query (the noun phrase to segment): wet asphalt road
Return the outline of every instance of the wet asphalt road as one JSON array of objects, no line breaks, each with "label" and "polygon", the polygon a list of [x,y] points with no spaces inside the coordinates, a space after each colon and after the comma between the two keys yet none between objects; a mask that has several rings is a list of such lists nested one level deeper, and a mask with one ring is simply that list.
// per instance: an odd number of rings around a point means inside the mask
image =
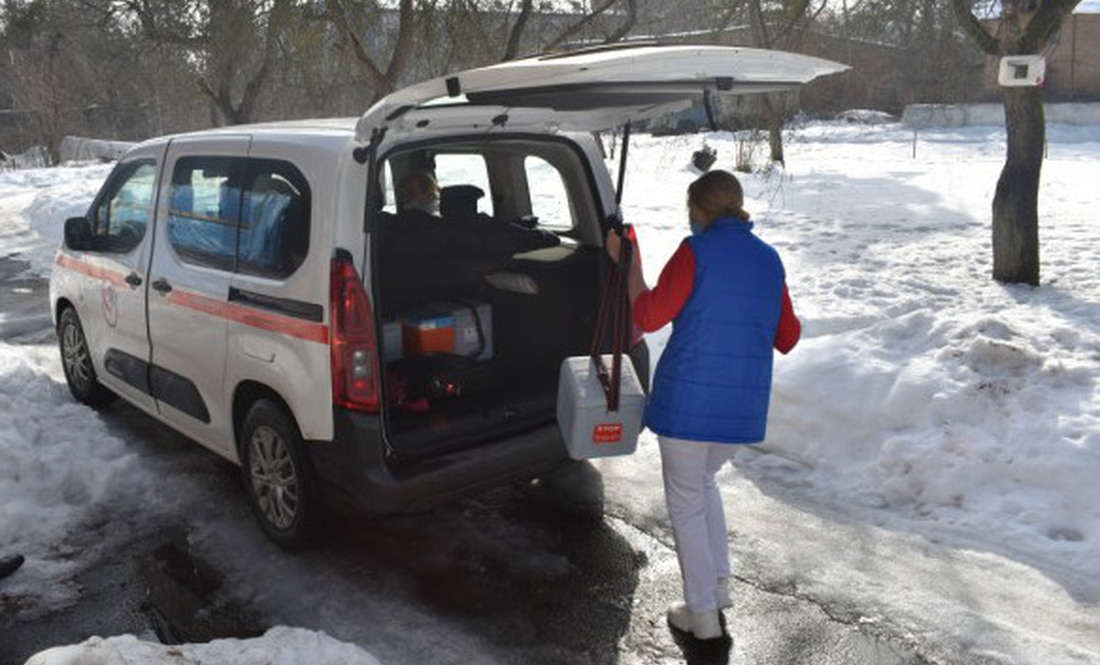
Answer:
[{"label": "wet asphalt road", "polygon": [[[140,458],[173,479],[165,490],[199,497],[193,505],[180,498],[176,512],[150,509],[132,497],[114,499],[54,547],[52,558],[81,562],[62,583],[78,591],[75,602],[64,607],[36,608],[34,597],[6,594],[0,580],[0,665],[20,665],[31,655],[50,646],[78,643],[93,635],[132,634],[169,643],[255,635],[278,623],[305,625],[363,645],[385,663],[507,663],[540,664],[733,663],[800,665],[910,665],[964,661],[925,657],[911,641],[860,621],[859,612],[835,612],[787,588],[769,588],[746,575],[735,580],[736,607],[725,613],[731,640],[702,643],[672,633],[664,621],[664,607],[679,596],[679,578],[667,526],[634,524],[612,506],[602,511],[603,481],[592,466],[577,463],[538,483],[504,488],[427,513],[386,519],[343,515],[333,519],[324,548],[298,556],[286,555],[266,543],[253,525],[233,467],[131,408],[117,403],[102,414],[116,434],[131,444]],[[22,263],[0,258],[0,340],[16,344],[52,344],[45,281],[21,276]],[[301,608],[291,589],[281,595],[273,586],[287,576],[309,586],[315,578],[333,586],[319,607]],[[244,547],[244,561],[223,556]],[[409,625],[420,640],[424,646],[411,647]],[[263,568],[247,565],[249,556],[265,560]],[[326,624],[326,616],[343,617],[335,626]]]},{"label": "wet asphalt road", "polygon": [[27,264],[21,261],[0,257],[0,340],[16,343],[26,343],[43,342],[53,338],[48,301],[48,281],[26,274]]}]

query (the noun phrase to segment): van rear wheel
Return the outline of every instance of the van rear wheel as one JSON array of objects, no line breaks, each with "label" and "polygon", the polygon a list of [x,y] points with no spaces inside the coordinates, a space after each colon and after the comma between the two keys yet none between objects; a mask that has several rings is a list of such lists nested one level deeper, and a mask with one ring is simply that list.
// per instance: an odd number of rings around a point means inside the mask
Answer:
[{"label": "van rear wheel", "polygon": [[115,395],[98,381],[85,335],[78,315],[72,307],[66,307],[59,316],[57,333],[66,382],[71,393],[78,401],[94,408],[104,407],[115,399]]},{"label": "van rear wheel", "polygon": [[243,481],[255,515],[267,536],[283,548],[291,550],[305,549],[315,544],[319,538],[322,513],[321,499],[318,484],[306,454],[297,426],[280,406],[269,400],[259,400],[249,410],[242,425],[240,443]]}]

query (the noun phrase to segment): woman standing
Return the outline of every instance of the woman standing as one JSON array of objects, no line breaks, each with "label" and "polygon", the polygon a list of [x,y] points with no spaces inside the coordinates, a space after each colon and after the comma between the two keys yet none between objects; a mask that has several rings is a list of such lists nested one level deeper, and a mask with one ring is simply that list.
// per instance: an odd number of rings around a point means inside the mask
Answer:
[{"label": "woman standing", "polygon": [[[688,187],[688,208],[691,232],[662,271],[655,289],[646,288],[638,260],[633,262],[628,284],[635,324],[649,333],[673,322],[673,332],[659,361],[646,410],[646,425],[658,435],[666,500],[682,575],[685,603],[676,603],[667,611],[670,625],[703,640],[722,636],[719,610],[732,606],[728,582],[731,573],[724,511],[715,476],[734,451],[730,444],[755,443],[764,440],[772,377],[773,348],[787,354],[799,340],[801,329],[786,288],[784,267],[776,250],[752,234],[753,225],[743,207],[743,190],[736,176],[719,170],[704,174]],[[619,260],[620,238],[614,231],[607,237],[607,249],[613,260]]]}]

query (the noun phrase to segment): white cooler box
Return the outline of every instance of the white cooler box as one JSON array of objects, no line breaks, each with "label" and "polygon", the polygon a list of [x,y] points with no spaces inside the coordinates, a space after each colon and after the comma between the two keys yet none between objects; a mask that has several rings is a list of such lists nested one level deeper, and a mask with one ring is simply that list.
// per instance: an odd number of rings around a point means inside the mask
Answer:
[{"label": "white cooler box", "polygon": [[[604,391],[592,359],[586,356],[566,358],[561,365],[557,403],[557,420],[570,457],[577,460],[616,455],[631,454],[635,450],[641,430],[646,397],[629,356],[624,354],[622,358],[620,402],[618,411],[609,413]],[[611,355],[604,355],[603,359],[609,375],[611,371]]]}]

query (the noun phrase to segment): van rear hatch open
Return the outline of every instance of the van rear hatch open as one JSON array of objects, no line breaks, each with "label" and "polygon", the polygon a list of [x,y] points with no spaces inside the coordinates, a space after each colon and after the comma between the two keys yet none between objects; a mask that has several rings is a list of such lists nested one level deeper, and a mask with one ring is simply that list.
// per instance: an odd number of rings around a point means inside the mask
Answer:
[{"label": "van rear hatch open", "polygon": [[503,122],[501,113],[507,115],[507,127],[514,131],[545,131],[550,130],[599,131],[631,121],[643,120],[686,107],[705,94],[745,94],[791,90],[822,76],[845,71],[848,66],[811,56],[759,49],[704,45],[615,45],[560,54],[543,55],[460,72],[409,86],[388,95],[369,109],[357,122],[357,141],[367,144],[375,130],[387,126],[390,132],[432,128],[433,115],[443,107],[452,107],[451,120],[480,122],[487,128]]},{"label": "van rear hatch open", "polygon": [[[608,199],[610,178],[602,161],[571,144],[564,130],[590,132],[684,108],[706,94],[739,94],[791,90],[817,77],[845,70],[844,65],[797,54],[718,46],[621,46],[530,58],[462,72],[407,87],[382,99],[358,120],[357,139],[372,149],[379,191],[375,192],[374,291],[383,359],[386,440],[399,455],[419,460],[554,423],[558,370],[563,357],[588,353],[608,261],[602,247],[603,229],[617,205]],[[412,215],[401,200],[401,180],[419,170],[432,174],[443,188],[440,214]],[[457,157],[472,157],[483,166],[452,173],[446,167]],[[474,200],[451,205],[461,191]]]}]

